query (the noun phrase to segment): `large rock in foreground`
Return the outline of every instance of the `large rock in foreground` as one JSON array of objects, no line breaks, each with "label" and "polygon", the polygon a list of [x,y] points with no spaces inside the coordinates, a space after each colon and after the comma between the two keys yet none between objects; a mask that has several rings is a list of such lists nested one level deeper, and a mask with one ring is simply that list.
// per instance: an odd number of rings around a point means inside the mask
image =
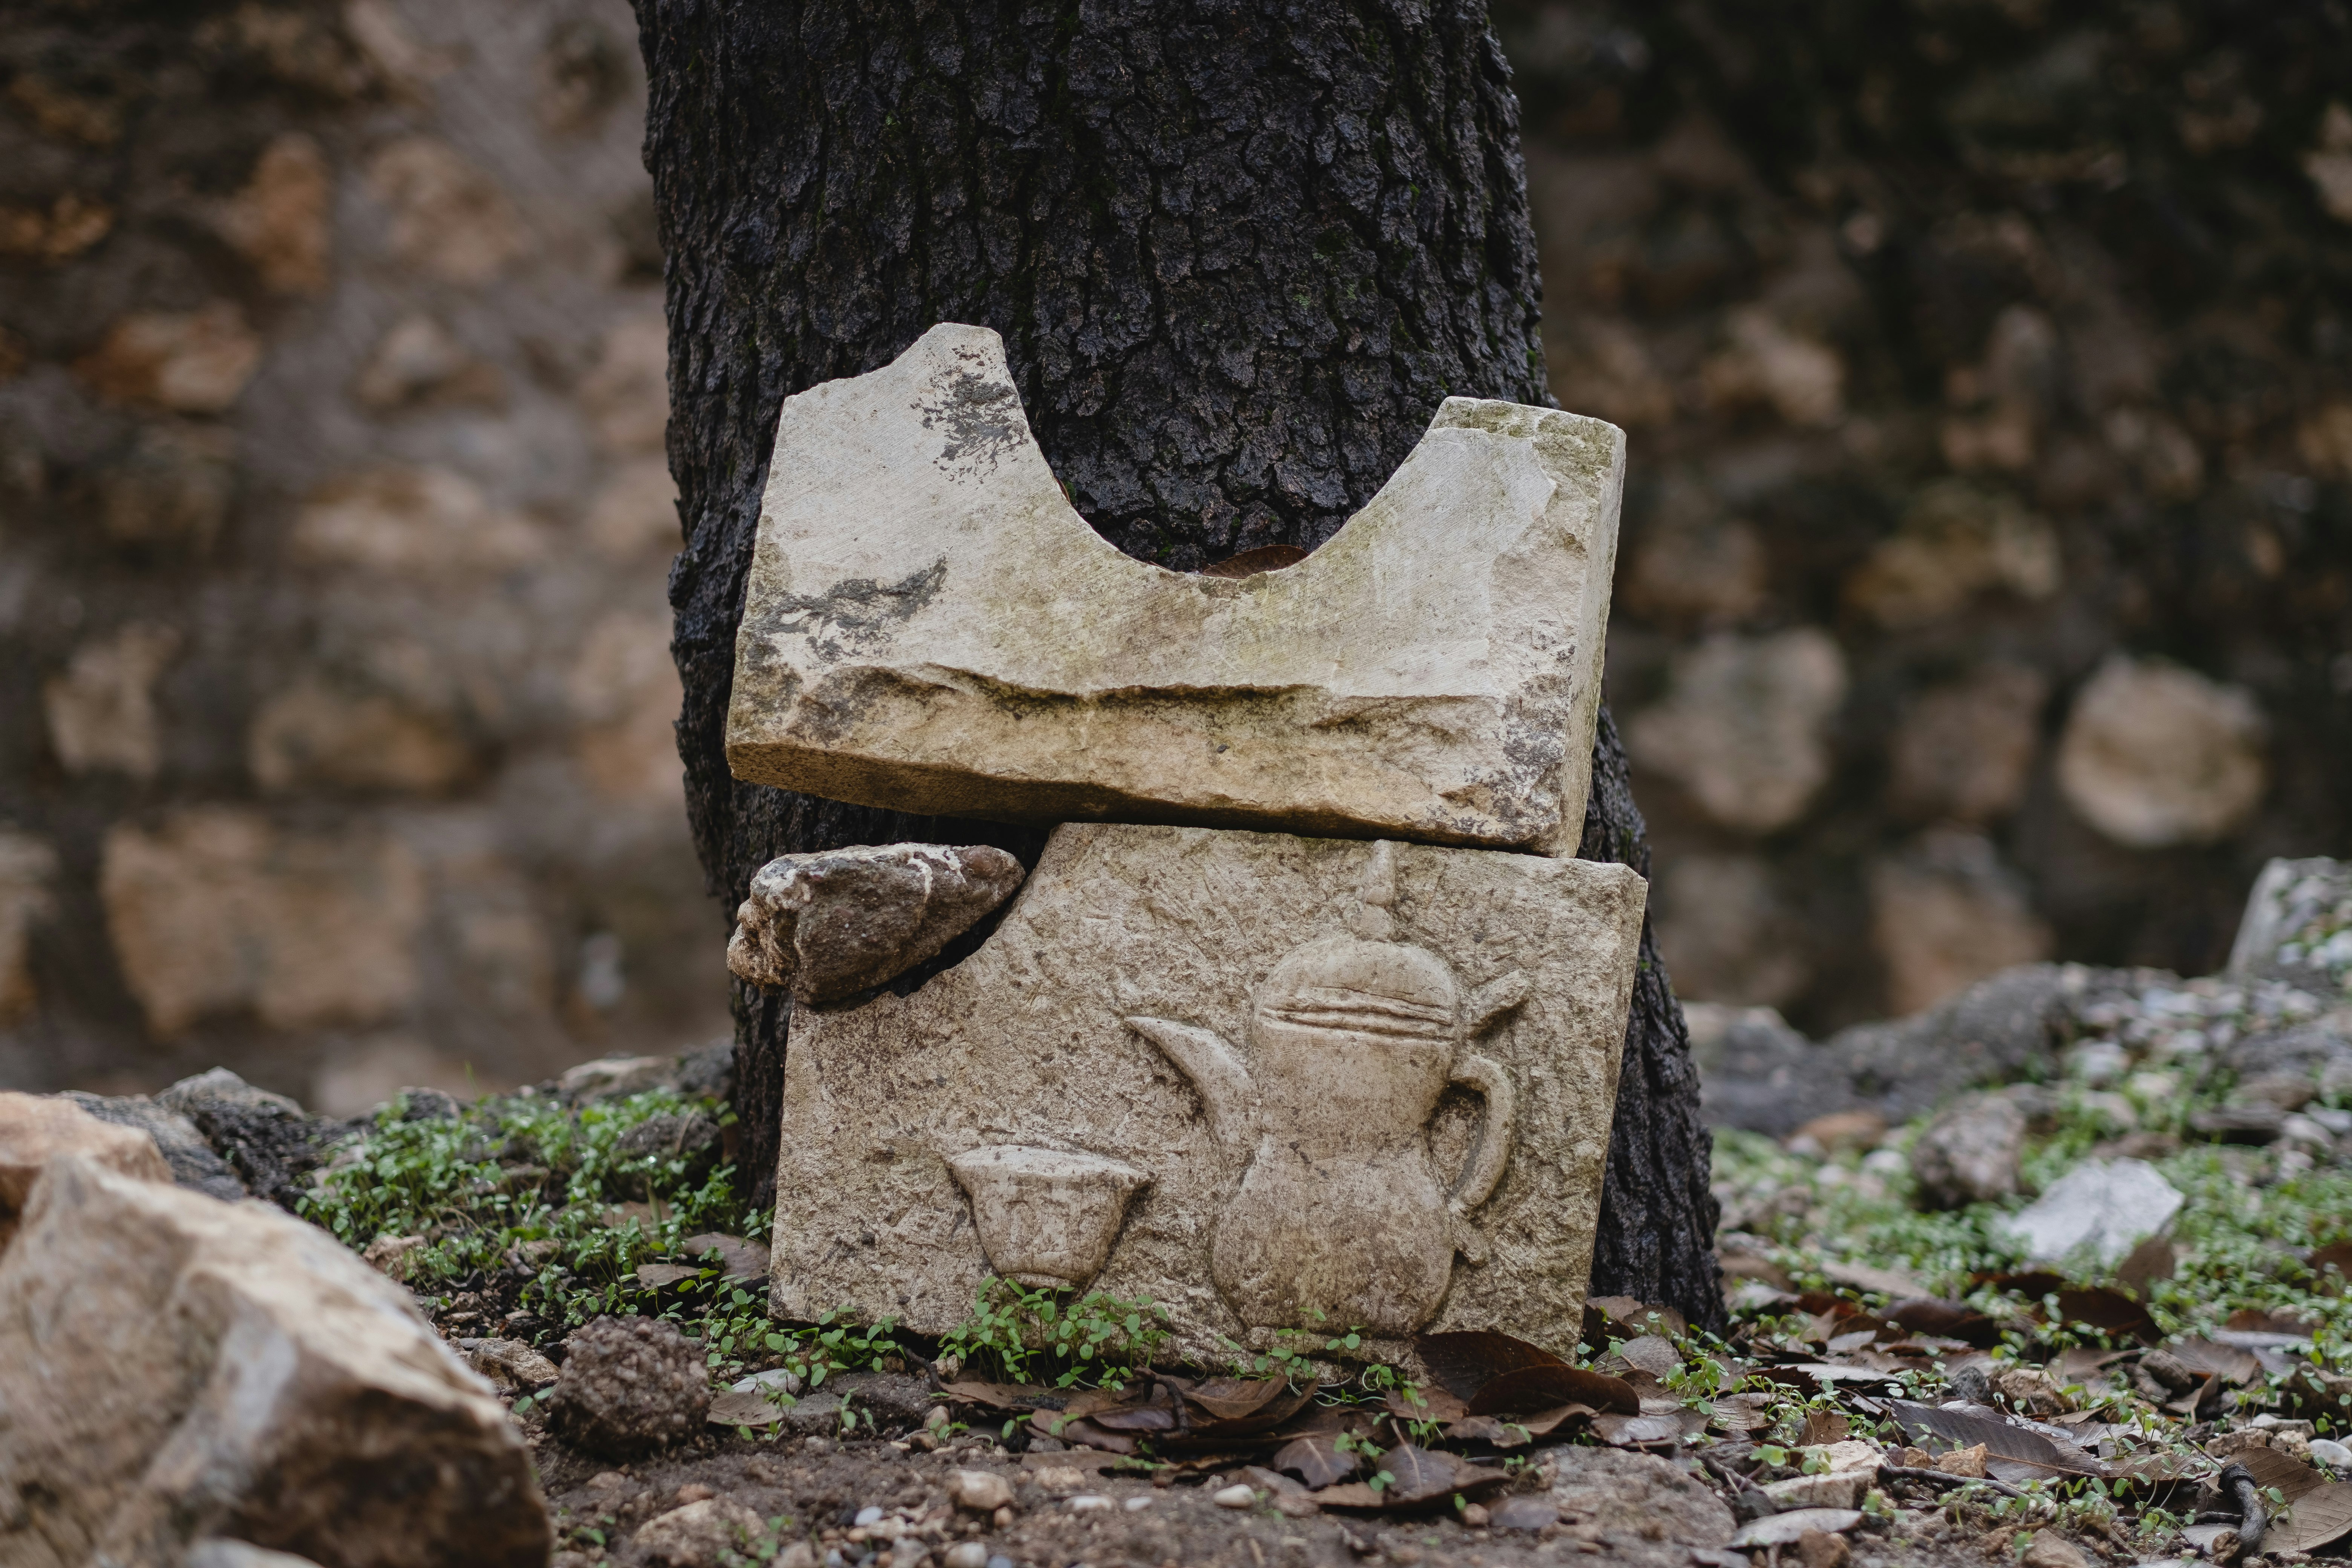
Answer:
[{"label": "large rock in foreground", "polygon": [[16,1568],[80,1568],[89,1563],[175,1563],[195,1539],[222,1535],[342,1568],[541,1568],[551,1549],[551,1531],[521,1440],[488,1388],[435,1338],[404,1294],[322,1233],[258,1205],[228,1205],[72,1156],[52,1162],[34,1189],[16,1240],[0,1258],[0,1560]]},{"label": "large rock in foreground", "polygon": [[1120,553],[1071,507],[1028,426],[996,332],[940,324],[886,368],[788,397],[782,411],[737,646],[726,754],[738,778],[900,811],[1035,821],[1107,819],[1398,837],[1572,854],[1582,831],[1626,448],[1616,426],[1552,409],[1451,397],[1384,489],[1305,562],[1241,579],[1174,573]]}]

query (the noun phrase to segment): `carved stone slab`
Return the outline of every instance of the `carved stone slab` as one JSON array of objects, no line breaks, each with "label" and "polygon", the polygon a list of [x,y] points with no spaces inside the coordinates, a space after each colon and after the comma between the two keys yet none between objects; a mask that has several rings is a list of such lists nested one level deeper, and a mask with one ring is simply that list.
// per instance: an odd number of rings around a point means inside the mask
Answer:
[{"label": "carved stone slab", "polygon": [[1623,433],[1601,420],[1500,402],[1450,398],[1388,484],[1329,541],[1296,566],[1238,580],[1179,574],[1122,555],[1073,510],[1031,434],[995,332],[942,324],[879,372],[816,386],[783,405],[738,644],[727,752],[735,775],[835,799],[919,812],[1015,820],[1187,823],[1572,852],[1583,821],[1623,468]]},{"label": "carved stone slab", "polygon": [[1625,867],[1479,850],[1158,826],[1064,825],[987,944],[910,995],[794,1014],[788,1040],[772,1280],[777,1310],[803,1320],[837,1308],[936,1334],[962,1321],[987,1274],[1168,1302],[1181,1352],[1214,1359],[1226,1342],[1263,1346],[1282,1328],[1359,1329],[1390,1342],[1423,1329],[1500,1329],[1565,1352],[1578,1337],[1646,886]]}]

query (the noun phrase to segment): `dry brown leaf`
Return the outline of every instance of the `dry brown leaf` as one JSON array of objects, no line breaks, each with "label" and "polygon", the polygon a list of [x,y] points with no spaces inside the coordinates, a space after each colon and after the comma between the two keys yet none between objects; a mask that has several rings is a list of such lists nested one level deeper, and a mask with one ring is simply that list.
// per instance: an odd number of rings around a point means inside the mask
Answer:
[{"label": "dry brown leaf", "polygon": [[1842,1441],[1849,1437],[1851,1426],[1847,1416],[1838,1412],[1815,1408],[1808,1410],[1798,1441],[1800,1447],[1823,1446]]},{"label": "dry brown leaf", "polygon": [[762,1426],[781,1422],[784,1408],[759,1390],[742,1391],[726,1391],[713,1395],[706,1419],[709,1425],[730,1427],[740,1426]]},{"label": "dry brown leaf", "polygon": [[1848,1262],[1827,1262],[1822,1266],[1822,1274],[1834,1283],[1895,1299],[1916,1298],[1927,1295],[1927,1288],[1915,1278],[1900,1271]]},{"label": "dry brown leaf", "polygon": [[770,1256],[768,1248],[756,1243],[721,1233],[704,1233],[686,1239],[679,1250],[699,1260],[711,1252],[719,1253],[724,1278],[737,1280],[765,1279],[769,1273]]},{"label": "dry brown leaf", "polygon": [[2309,1337],[2320,1324],[2316,1319],[2289,1310],[2275,1309],[2246,1308],[2233,1312],[2225,1324],[2229,1331],[2305,1338]]},{"label": "dry brown leaf", "polygon": [[2107,1333],[2126,1335],[2154,1343],[2162,1333],[2144,1305],[2120,1290],[2106,1287],[2063,1288],[2056,1291],[2058,1318],[2061,1321],[2084,1323]]},{"label": "dry brown leaf", "polygon": [[1685,1316],[1671,1308],[1649,1305],[1629,1297],[1601,1296],[1586,1299],[1582,1333],[1585,1342],[1596,1349],[1604,1349],[1611,1339],[1627,1339],[1644,1333],[1660,1333],[1678,1339],[1688,1331]]},{"label": "dry brown leaf", "polygon": [[2231,1460],[2245,1468],[2259,1489],[2276,1488],[2289,1504],[2329,1483],[2315,1468],[2284,1452],[2268,1447],[2250,1447],[2231,1456]]},{"label": "dry brown leaf", "polygon": [[2352,1240],[2339,1240],[2315,1248],[2306,1259],[2306,1265],[2319,1279],[2315,1288],[2321,1294],[2336,1295],[2343,1293],[2347,1279],[2352,1279]]},{"label": "dry brown leaf", "polygon": [[2105,1351],[2088,1347],[2071,1347],[2063,1351],[2053,1369],[2053,1375],[2063,1385],[2089,1384],[2105,1373],[2110,1367],[2122,1361],[2130,1352],[2118,1351]]},{"label": "dry brown leaf", "polygon": [[1510,1417],[1471,1415],[1448,1425],[1445,1435],[1450,1440],[1482,1441],[1497,1447],[1517,1447],[1530,1442],[1533,1437],[1546,1436],[1572,1418],[1589,1418],[1598,1414],[1584,1405],[1568,1404],[1549,1411]]},{"label": "dry brown leaf", "polygon": [[1310,1490],[1330,1487],[1357,1473],[1360,1465],[1356,1453],[1340,1451],[1337,1446],[1340,1433],[1312,1433],[1293,1438],[1274,1453],[1269,1467],[1274,1469],[1297,1475]]},{"label": "dry brown leaf", "polygon": [[2116,1271],[2116,1282],[2143,1301],[2147,1299],[2150,1286],[2157,1281],[2171,1278],[2177,1267],[2177,1252],[2168,1239],[2159,1235],[2144,1238],[2118,1265]]},{"label": "dry brown leaf", "polygon": [[1981,1349],[2000,1342],[2000,1327],[1992,1319],[1955,1300],[1921,1296],[1897,1300],[1886,1310],[1885,1316],[1911,1332],[1959,1341]]},{"label": "dry brown leaf", "polygon": [[963,1380],[944,1384],[941,1392],[950,1400],[1002,1412],[1021,1412],[1041,1410],[1065,1411],[1070,1404],[1070,1394],[1038,1385],[1006,1384],[976,1380]]},{"label": "dry brown leaf", "polygon": [[1415,1387],[1409,1392],[1394,1388],[1384,1391],[1382,1403],[1391,1413],[1406,1421],[1450,1421],[1461,1419],[1469,1414],[1468,1403],[1444,1388]]},{"label": "dry brown leaf", "polygon": [[1696,1411],[1677,1414],[1626,1415],[1612,1414],[1595,1415],[1591,1425],[1594,1435],[1612,1446],[1635,1447],[1676,1441],[1705,1427],[1706,1416]]},{"label": "dry brown leaf", "polygon": [[1480,1388],[1467,1403],[1466,1415],[1507,1415],[1533,1413],[1572,1403],[1585,1405],[1596,1410],[1631,1415],[1640,1414],[1641,1397],[1626,1380],[1561,1364],[1528,1366],[1497,1377]]},{"label": "dry brown leaf", "polygon": [[2219,1377],[2234,1385],[2242,1386],[2262,1377],[2261,1362],[2250,1352],[2240,1347],[2219,1344],[2202,1338],[2191,1337],[2170,1341],[2163,1347],[2194,1373]]},{"label": "dry brown leaf", "polygon": [[1718,1397],[1712,1402],[1711,1426],[1728,1433],[1760,1430],[1772,1425],[1769,1395],[1756,1394],[1735,1394]]},{"label": "dry brown leaf", "polygon": [[1185,1399],[1208,1415],[1222,1420],[1241,1420],[1258,1414],[1276,1399],[1292,1391],[1286,1381],[1279,1378],[1249,1380],[1217,1377],[1182,1389]]},{"label": "dry brown leaf", "polygon": [[1414,1342],[1414,1347],[1436,1384],[1466,1401],[1496,1378],[1528,1366],[1569,1364],[1562,1357],[1514,1336],[1491,1331],[1421,1334]]},{"label": "dry brown leaf", "polygon": [[1632,1367],[1662,1380],[1681,1367],[1683,1357],[1673,1342],[1662,1335],[1643,1334],[1625,1342],[1619,1348],[1618,1354]]},{"label": "dry brown leaf", "polygon": [[2315,1552],[2352,1531],[2352,1482],[2325,1482],[2294,1500],[2285,1521],[2273,1523],[2261,1544],[2265,1555]]},{"label": "dry brown leaf", "polygon": [[1887,1401],[1887,1413],[1909,1436],[1936,1437],[1957,1448],[1981,1443],[1987,1447],[1989,1458],[2042,1475],[2103,1475],[2106,1468],[2092,1455],[1993,1415],[1948,1409],[1901,1400]]},{"label": "dry brown leaf", "polygon": [[1335,1486],[1316,1492],[1316,1502],[1327,1508],[1401,1511],[1449,1503],[1455,1494],[1478,1492],[1509,1481],[1507,1472],[1470,1464],[1454,1456],[1405,1444],[1388,1450],[1376,1460],[1375,1470],[1391,1478],[1379,1489],[1361,1482]]}]

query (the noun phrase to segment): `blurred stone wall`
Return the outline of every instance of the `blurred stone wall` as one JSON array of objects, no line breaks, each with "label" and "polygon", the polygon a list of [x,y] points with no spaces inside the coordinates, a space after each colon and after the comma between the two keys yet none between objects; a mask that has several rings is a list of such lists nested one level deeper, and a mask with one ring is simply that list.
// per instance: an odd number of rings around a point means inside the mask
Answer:
[{"label": "blurred stone wall", "polygon": [[678,533],[664,458],[664,342],[633,19],[624,0],[378,0],[147,4],[20,4],[0,33],[0,1086],[148,1088],[214,1061],[341,1112],[406,1085],[512,1084],[612,1048],[677,1049],[725,1029],[722,928],[702,889],[684,826],[663,578]]},{"label": "blurred stone wall", "polygon": [[[2264,857],[2352,851],[2352,66],[2341,7],[2320,4],[1810,0],[1792,6],[1497,0],[1522,98],[1547,285],[1547,358],[1560,402],[1626,426],[1633,457],[1609,673],[1658,850],[1654,909],[1676,984],[1695,998],[1777,1005],[1811,1031],[1926,1004],[1999,965],[2038,955],[2210,970]],[[683,827],[662,575],[677,534],[665,465],[659,265],[638,147],[644,85],[623,0],[237,0],[206,5],[58,0],[16,6],[0,37],[0,1086],[146,1088],[216,1061],[333,1110],[360,1108],[400,1084],[513,1083],[604,1050],[677,1048],[725,1029],[721,938]]]},{"label": "blurred stone wall", "polygon": [[1659,940],[1678,991],[1701,999],[1776,1005],[1816,1034],[1864,1016],[1916,1009],[1999,966],[2044,955],[2204,973],[2219,966],[2252,878],[2266,857],[2352,851],[2352,17],[2333,0],[1802,0],[1795,5],[1497,0],[1497,22],[1517,76],[1546,285],[1547,362],[1559,401],[1629,429],[1631,468],[1608,680],[1654,837]]}]

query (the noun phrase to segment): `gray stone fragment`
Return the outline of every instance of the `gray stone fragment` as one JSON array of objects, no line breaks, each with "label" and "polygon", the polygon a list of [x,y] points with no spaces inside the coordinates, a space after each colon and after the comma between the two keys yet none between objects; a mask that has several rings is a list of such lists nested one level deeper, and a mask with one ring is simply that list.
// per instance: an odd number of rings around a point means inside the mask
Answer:
[{"label": "gray stone fragment", "polygon": [[1548,1500],[1559,1510],[1561,1524],[1589,1539],[1599,1535],[1622,1536],[1629,1547],[1657,1542],[1681,1548],[1722,1548],[1731,1541],[1735,1521],[1729,1508],[1703,1481],[1654,1455],[1604,1447],[1563,1447],[1548,1450],[1544,1459],[1554,1473]]},{"label": "gray stone fragment", "polygon": [[471,1366],[504,1392],[532,1392],[555,1383],[561,1371],[549,1358],[522,1342],[500,1338],[466,1338],[453,1342]]},{"label": "gray stone fragment", "polygon": [[2284,980],[2325,996],[2340,994],[2352,984],[2352,864],[2322,857],[2299,859],[2275,858],[2268,862],[2251,891],[2228,963],[2229,973]]},{"label": "gray stone fragment", "polygon": [[1843,1059],[1789,1026],[1775,1009],[1691,1003],[1685,1005],[1694,1060],[1702,1079],[1701,1115],[1706,1123],[1784,1137],[1815,1117],[1851,1108],[1856,1100],[1843,1080]]},{"label": "gray stone fragment", "polygon": [[399,1090],[396,1100],[401,1109],[400,1120],[408,1122],[457,1119],[463,1112],[463,1103],[448,1092],[430,1088],[406,1087]]},{"label": "gray stone fragment", "polygon": [[1911,1149],[1910,1161],[1920,1204],[1930,1209],[1956,1209],[1977,1202],[1997,1202],[2018,1193],[2019,1167],[2029,1121],[2026,1111],[2009,1096],[1986,1093],[1969,1095],[1943,1111],[1924,1129]]},{"label": "gray stone fragment", "polygon": [[637,1530],[632,1544],[642,1561],[666,1568],[721,1568],[725,1564],[750,1560],[745,1551],[766,1533],[765,1524],[756,1512],[731,1498],[711,1498],[692,1502],[650,1520]]},{"label": "gray stone fragment", "polygon": [[1017,858],[996,847],[897,844],[782,857],[768,863],[753,879],[728,949],[729,968],[740,978],[765,986],[789,987],[796,1002],[823,1005],[881,985],[933,956],[1011,896],[1024,879]]},{"label": "gray stone fragment", "polygon": [[2032,1205],[2003,1222],[2003,1227],[2024,1247],[2032,1260],[2058,1262],[2084,1247],[2105,1267],[2111,1267],[2141,1240],[2162,1230],[2186,1200],[2153,1166],[2140,1160],[2119,1159],[2112,1161],[2086,1160],[2074,1166]]},{"label": "gray stone fragment", "polygon": [[686,1160],[690,1166],[715,1162],[723,1136],[719,1123],[698,1110],[656,1114],[627,1129],[615,1142],[615,1152],[624,1156]]},{"label": "gray stone fragment", "polygon": [[843,1433],[844,1405],[856,1414],[862,1435],[899,1433],[921,1426],[938,1397],[924,1380],[906,1374],[881,1373],[854,1373],[831,1375],[820,1387],[803,1394],[782,1413],[782,1425],[787,1432],[799,1436],[832,1436]]},{"label": "gray stone fragment", "polygon": [[564,1439],[588,1451],[615,1459],[654,1451],[691,1436],[703,1425],[711,1397],[699,1352],[669,1322],[639,1318],[605,1317],[592,1321],[567,1339],[565,1361],[548,1405],[550,1423]]},{"label": "gray stone fragment", "polygon": [[678,1060],[677,1086],[680,1093],[688,1098],[710,1099],[724,1101],[731,1100],[735,1080],[735,1044],[731,1037],[723,1037],[683,1054]]},{"label": "gray stone fragment", "polygon": [[309,1173],[325,1162],[331,1146],[350,1131],[346,1123],[312,1116],[290,1098],[250,1085],[227,1068],[218,1068],[174,1083],[154,1098],[165,1107],[186,1117],[200,1131],[209,1146],[232,1168],[252,1194],[292,1211],[302,1192]]},{"label": "gray stone fragment", "polygon": [[2282,1029],[2254,1032],[2236,1041],[2222,1055],[2222,1061],[2243,1079],[2287,1074],[2306,1079],[2324,1092],[2336,1084],[2352,1088],[2352,1009],[2340,1009],[2325,1016]]},{"label": "gray stone fragment", "polygon": [[1842,1078],[1863,1100],[1881,1110],[1892,1122],[1907,1120],[1964,1089],[2021,1078],[2051,1063],[2054,1026],[2065,1016],[2067,1002],[2085,983],[2087,973],[2055,964],[2030,964],[2005,970],[1982,981],[1944,1004],[1912,1017],[1849,1027],[1827,1042],[1838,1070],[1822,1080]]},{"label": "gray stone fragment", "polygon": [[614,1055],[579,1064],[562,1074],[553,1083],[554,1093],[572,1102],[621,1098],[656,1089],[677,1087],[679,1066],[677,1059],[666,1057]]},{"label": "gray stone fragment", "polygon": [[2266,1144],[2278,1140],[2288,1114],[2273,1104],[2231,1104],[2198,1110],[2189,1117],[2189,1130],[2202,1136],[2237,1143]]},{"label": "gray stone fragment", "polygon": [[109,1097],[68,1090],[61,1096],[100,1120],[147,1131],[162,1152],[177,1185],[226,1201],[237,1201],[247,1195],[247,1188],[232,1168],[215,1153],[192,1120],[146,1096]]}]

